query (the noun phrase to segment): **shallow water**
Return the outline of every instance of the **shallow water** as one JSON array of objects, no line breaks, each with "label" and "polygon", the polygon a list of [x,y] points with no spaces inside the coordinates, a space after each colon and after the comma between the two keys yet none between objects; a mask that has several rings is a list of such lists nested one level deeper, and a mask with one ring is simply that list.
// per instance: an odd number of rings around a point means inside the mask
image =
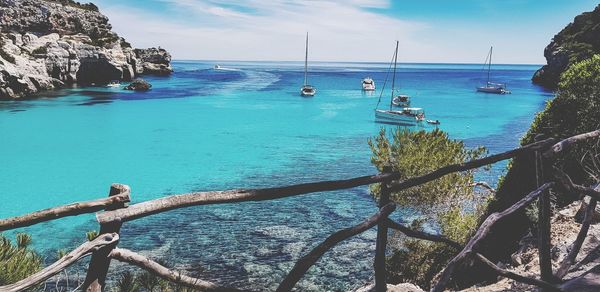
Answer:
[{"label": "shallow water", "polygon": [[[147,77],[154,89],[146,93],[127,92],[116,88],[89,87],[60,90],[48,93],[38,99],[15,102],[0,102],[0,193],[2,197],[1,217],[7,217],[70,202],[105,197],[112,182],[130,184],[134,203],[170,194],[206,190],[276,186],[317,180],[346,178],[374,173],[367,142],[383,125],[374,123],[373,114],[380,92],[367,94],[360,91],[362,77],[372,76],[380,90],[389,64],[357,63],[314,63],[308,80],[318,89],[315,98],[301,98],[298,92],[303,79],[301,62],[222,62],[223,66],[237,70],[212,70],[213,62],[177,61],[173,63],[176,73],[169,77]],[[274,201],[194,207],[166,213],[124,224],[120,245],[162,259],[203,278],[256,290],[273,289],[297,259],[333,232],[360,222],[377,210],[365,187],[345,191],[313,194]],[[398,79],[402,92],[413,96],[413,106],[423,107],[429,119],[441,120],[440,128],[471,146],[485,145],[492,154],[515,147],[535,115],[552,94],[530,84],[530,78],[537,66],[509,65],[497,66],[492,74],[495,80],[507,82],[512,95],[477,94],[474,87],[485,80],[480,65],[404,64],[399,67]],[[371,279],[375,232],[372,230],[341,244],[319,261],[300,284],[302,290],[343,290],[362,285]],[[50,257],[57,248],[74,248],[84,240],[85,232],[98,228],[93,215],[62,219],[19,230],[33,233],[36,247]],[[480,178],[495,183],[506,163],[500,163],[489,173],[478,174]],[[390,102],[387,90],[381,104]]]}]

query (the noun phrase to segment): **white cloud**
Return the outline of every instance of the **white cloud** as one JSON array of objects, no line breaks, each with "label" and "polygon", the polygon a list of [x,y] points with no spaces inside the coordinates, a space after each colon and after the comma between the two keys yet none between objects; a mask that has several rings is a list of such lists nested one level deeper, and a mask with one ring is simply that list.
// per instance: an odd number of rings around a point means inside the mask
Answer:
[{"label": "white cloud", "polygon": [[[384,61],[389,59],[393,50],[394,40],[398,39],[402,42],[401,56],[430,51],[431,47],[418,41],[417,32],[427,27],[422,23],[400,20],[367,11],[364,7],[385,7],[389,2],[378,0],[328,1],[294,1],[280,0],[270,1],[265,5],[263,1],[249,0],[241,5],[232,1],[161,0],[172,5],[172,11],[161,15],[130,7],[119,6],[101,6],[101,11],[107,15],[115,30],[133,44],[140,47],[160,45],[170,50],[176,59],[269,60],[303,60],[305,32],[310,32],[310,59],[315,60],[360,61]],[[227,4],[241,6],[252,13],[243,12],[229,7]],[[182,17],[172,17],[177,13]]]},{"label": "white cloud", "polygon": [[[389,61],[396,41],[400,41],[399,60],[403,62],[480,62],[490,44],[502,34],[489,35],[480,27],[434,27],[424,22],[404,20],[374,12],[369,8],[389,8],[390,2],[386,0],[314,0],[310,1],[290,0],[273,0],[269,1],[253,0],[240,1],[228,0],[156,0],[168,5],[168,10],[159,14],[146,9],[128,7],[123,4],[111,5],[100,5],[101,11],[107,15],[116,31],[137,47],[161,46],[169,50],[175,59],[238,60],[302,60],[304,55],[304,35],[310,31],[310,59],[332,61]],[[538,55],[537,51],[532,54],[523,54],[523,44],[503,42],[498,49],[499,62],[527,62],[529,57]],[[500,54],[506,52],[506,59]]]}]

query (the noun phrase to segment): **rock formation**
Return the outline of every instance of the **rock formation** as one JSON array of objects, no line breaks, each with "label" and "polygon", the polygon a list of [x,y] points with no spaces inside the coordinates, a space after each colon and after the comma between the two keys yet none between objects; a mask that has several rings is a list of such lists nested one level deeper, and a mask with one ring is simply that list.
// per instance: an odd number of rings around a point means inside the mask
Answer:
[{"label": "rock formation", "polygon": [[107,17],[101,14],[94,4],[80,4],[71,0],[0,0],[0,99],[14,99],[70,84],[101,84],[116,80],[130,81],[137,76],[144,74],[166,75],[172,72],[170,54],[162,48],[134,49],[122,38],[112,31]]},{"label": "rock formation", "polygon": [[568,25],[556,35],[554,37],[549,45],[544,49],[544,55],[548,63],[534,73],[532,81],[537,84],[553,89],[557,87],[561,73],[565,71],[570,65],[591,57],[594,54],[600,53],[600,5],[593,11],[583,13],[575,18],[573,22]]},{"label": "rock formation", "polygon": [[151,89],[152,85],[146,81],[142,79],[136,79],[124,88],[125,90],[142,91],[147,91]]},{"label": "rock formation", "polygon": [[[600,248],[598,244],[600,240],[600,224],[594,222],[590,227],[588,234],[577,257],[577,264],[572,267],[564,278],[566,282],[561,285],[562,291],[600,291],[600,279],[598,275],[600,267]],[[553,271],[556,272],[562,261],[571,249],[581,227],[580,220],[582,209],[588,206],[584,203],[577,201],[554,213],[552,220],[551,238]],[[528,234],[520,240],[518,250],[511,257],[510,261],[505,263],[501,262],[497,265],[514,273],[539,279],[540,273],[538,251],[535,236]],[[506,278],[500,277],[498,281],[492,284],[472,287],[463,292],[488,291],[535,291],[535,287]],[[597,210],[594,216],[600,215]]]}]

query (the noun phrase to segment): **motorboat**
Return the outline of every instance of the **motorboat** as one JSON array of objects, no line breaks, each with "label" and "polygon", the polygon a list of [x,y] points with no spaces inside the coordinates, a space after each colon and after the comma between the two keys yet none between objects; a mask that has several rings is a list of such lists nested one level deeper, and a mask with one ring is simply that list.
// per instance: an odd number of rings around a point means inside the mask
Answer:
[{"label": "motorboat", "polygon": [[404,95],[402,94],[394,97],[393,97],[392,101],[392,105],[399,107],[405,108],[406,107],[410,107],[410,98],[408,95]]},{"label": "motorboat", "polygon": [[120,87],[121,85],[120,81],[116,80],[114,80],[112,81],[105,86],[109,87]]},{"label": "motorboat", "polygon": [[374,91],[375,89],[375,84],[374,80],[370,77],[367,77],[362,80],[362,89],[365,91]]}]

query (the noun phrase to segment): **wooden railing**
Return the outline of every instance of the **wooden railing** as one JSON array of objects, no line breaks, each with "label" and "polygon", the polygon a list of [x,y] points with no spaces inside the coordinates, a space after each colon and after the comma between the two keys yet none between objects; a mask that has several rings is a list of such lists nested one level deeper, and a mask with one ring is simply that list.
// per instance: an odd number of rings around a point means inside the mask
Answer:
[{"label": "wooden railing", "polygon": [[[314,182],[274,188],[201,192],[173,195],[128,206],[131,193],[129,186],[113,183],[107,198],[55,207],[16,217],[0,220],[0,232],[70,216],[98,212],[96,216],[100,226],[100,236],[81,245],[53,264],[21,281],[0,287],[0,291],[20,291],[34,287],[62,271],[82,258],[92,255],[82,289],[88,291],[102,291],[105,287],[109,266],[112,259],[139,267],[172,282],[203,291],[234,291],[238,290],[181,274],[135,252],[117,247],[119,241],[121,225],[126,222],[175,209],[200,205],[232,203],[247,201],[271,200],[317,192],[340,190],[377,183],[381,184],[378,212],[358,225],[335,232],[298,261],[280,284],[276,291],[291,291],[296,284],[323,254],[342,241],[377,226],[377,239],[374,263],[376,291],[386,291],[386,277],[385,256],[388,227],[399,231],[410,237],[449,244],[460,251],[447,265],[432,291],[443,291],[451,280],[455,269],[459,264],[469,259],[476,259],[488,266],[499,275],[550,290],[560,290],[559,283],[573,264],[589,228],[593,211],[600,197],[600,185],[594,188],[575,185],[566,174],[556,168],[552,177],[541,172],[541,163],[549,163],[562,152],[580,141],[600,137],[600,130],[571,137],[558,142],[554,139],[543,140],[509,151],[460,164],[450,165],[420,176],[398,181],[400,174],[391,172],[342,180]],[[432,181],[451,173],[470,170],[519,156],[533,154],[536,158],[536,171],[538,179],[538,188],[504,211],[491,214],[481,225],[475,234],[464,247],[458,243],[442,236],[412,229],[388,218],[397,206],[389,200],[390,194]],[[499,268],[478,252],[479,243],[487,235],[494,224],[529,205],[539,197],[539,249],[541,277],[538,279],[516,274]],[[552,274],[549,239],[550,218],[548,190],[558,185],[571,192],[591,197],[580,232],[571,250],[556,272]]]}]

